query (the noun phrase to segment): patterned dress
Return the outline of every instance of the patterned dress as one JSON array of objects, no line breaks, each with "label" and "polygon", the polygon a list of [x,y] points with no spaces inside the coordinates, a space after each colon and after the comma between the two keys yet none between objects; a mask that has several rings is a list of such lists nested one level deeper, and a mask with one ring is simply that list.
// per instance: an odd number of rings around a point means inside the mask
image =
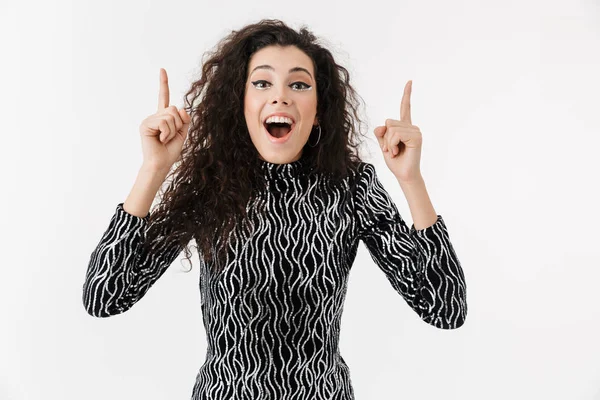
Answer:
[{"label": "patterned dress", "polygon": [[[225,268],[216,274],[211,268],[217,260],[205,263],[200,256],[200,287],[201,309],[207,340],[206,359],[199,369],[192,391],[192,400],[272,399],[300,400],[309,399],[353,400],[354,396],[349,369],[339,351],[338,342],[349,273],[360,241],[364,243],[377,266],[383,271],[393,288],[425,323],[443,329],[454,329],[463,325],[467,314],[466,285],[463,270],[451,243],[445,223],[440,214],[432,226],[419,230],[406,225],[391,198],[378,179],[373,164],[363,163],[338,186],[325,186],[326,178],[321,174],[309,175],[303,158],[287,164],[261,163],[267,182],[267,189],[248,202],[247,228],[232,230],[226,253],[219,261]],[[148,217],[141,218],[127,213],[119,202],[107,229],[91,255],[83,287],[83,304],[89,314],[96,317],[106,317],[125,312],[138,302],[182,252],[183,247],[165,244],[162,249],[151,254],[141,251],[139,245],[143,241]],[[254,212],[253,201],[266,203],[266,216]]]}]

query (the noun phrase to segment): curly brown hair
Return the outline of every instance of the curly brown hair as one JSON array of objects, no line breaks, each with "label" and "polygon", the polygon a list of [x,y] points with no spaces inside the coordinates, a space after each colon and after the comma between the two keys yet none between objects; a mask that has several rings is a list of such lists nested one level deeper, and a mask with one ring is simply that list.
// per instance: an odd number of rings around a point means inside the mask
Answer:
[{"label": "curly brown hair", "polygon": [[265,188],[264,172],[260,166],[259,153],[252,143],[244,115],[244,96],[250,57],[264,46],[295,46],[312,59],[317,83],[317,115],[320,122],[322,134],[316,147],[304,146],[301,159],[310,166],[308,174],[327,174],[334,185],[347,176],[350,170],[356,171],[361,160],[358,150],[363,141],[362,124],[358,111],[360,97],[351,85],[348,70],[336,63],[333,56],[304,25],[297,32],[279,20],[264,19],[257,23],[248,25],[237,31],[233,31],[219,42],[215,50],[208,53],[209,58],[202,65],[201,78],[194,82],[185,96],[185,108],[191,116],[189,132],[180,157],[167,176],[168,188],[164,191],[164,183],[158,195],[161,199],[149,216],[144,248],[149,251],[161,241],[165,240],[185,248],[185,258],[190,262],[191,253],[187,246],[193,237],[199,246],[202,259],[205,263],[225,249],[230,232],[246,215],[246,205],[255,192]]}]

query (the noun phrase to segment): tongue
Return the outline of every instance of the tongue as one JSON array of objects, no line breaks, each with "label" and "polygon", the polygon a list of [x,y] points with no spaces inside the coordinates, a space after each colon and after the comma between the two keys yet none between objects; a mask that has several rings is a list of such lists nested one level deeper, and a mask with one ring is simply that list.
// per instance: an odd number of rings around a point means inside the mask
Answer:
[{"label": "tongue", "polygon": [[273,126],[269,131],[272,136],[279,138],[285,136],[291,129],[290,127],[286,126],[281,127]]}]

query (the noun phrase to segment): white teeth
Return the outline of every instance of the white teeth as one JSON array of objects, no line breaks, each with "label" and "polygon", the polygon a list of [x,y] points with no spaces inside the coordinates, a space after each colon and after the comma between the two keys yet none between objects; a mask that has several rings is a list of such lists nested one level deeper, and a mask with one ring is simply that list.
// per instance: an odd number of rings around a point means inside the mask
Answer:
[{"label": "white teeth", "polygon": [[266,123],[287,123],[291,125],[293,124],[293,120],[291,118],[279,116],[272,116],[268,118],[267,118],[265,122]]}]

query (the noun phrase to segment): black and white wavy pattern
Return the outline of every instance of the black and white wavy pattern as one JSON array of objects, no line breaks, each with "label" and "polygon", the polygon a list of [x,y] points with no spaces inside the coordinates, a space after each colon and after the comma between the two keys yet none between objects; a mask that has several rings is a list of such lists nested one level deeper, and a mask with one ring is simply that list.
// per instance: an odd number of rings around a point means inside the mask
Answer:
[{"label": "black and white wavy pattern", "polygon": [[[208,344],[206,360],[199,370],[192,391],[192,400],[251,399],[315,399],[350,400],[354,398],[349,369],[338,349],[340,325],[350,269],[354,261],[360,239],[364,242],[377,266],[384,272],[392,286],[424,322],[443,329],[456,329],[464,323],[467,311],[465,277],[440,214],[434,225],[422,230],[409,229],[401,217],[394,203],[377,178],[373,164],[362,163],[356,176],[348,177],[341,186],[333,190],[324,186],[324,176],[307,177],[301,159],[288,164],[273,164],[263,161],[263,169],[269,181],[268,189],[258,197],[267,204],[267,216],[260,218],[249,201],[246,227],[233,230],[227,253],[223,260],[225,268],[219,275],[211,271],[212,263],[200,263],[201,306]],[[141,218],[128,214],[120,203],[97,247],[91,255],[83,289],[83,303],[89,315],[105,317],[125,312],[141,299],[184,249],[167,245],[155,254],[146,254],[140,250],[148,217]]]}]

